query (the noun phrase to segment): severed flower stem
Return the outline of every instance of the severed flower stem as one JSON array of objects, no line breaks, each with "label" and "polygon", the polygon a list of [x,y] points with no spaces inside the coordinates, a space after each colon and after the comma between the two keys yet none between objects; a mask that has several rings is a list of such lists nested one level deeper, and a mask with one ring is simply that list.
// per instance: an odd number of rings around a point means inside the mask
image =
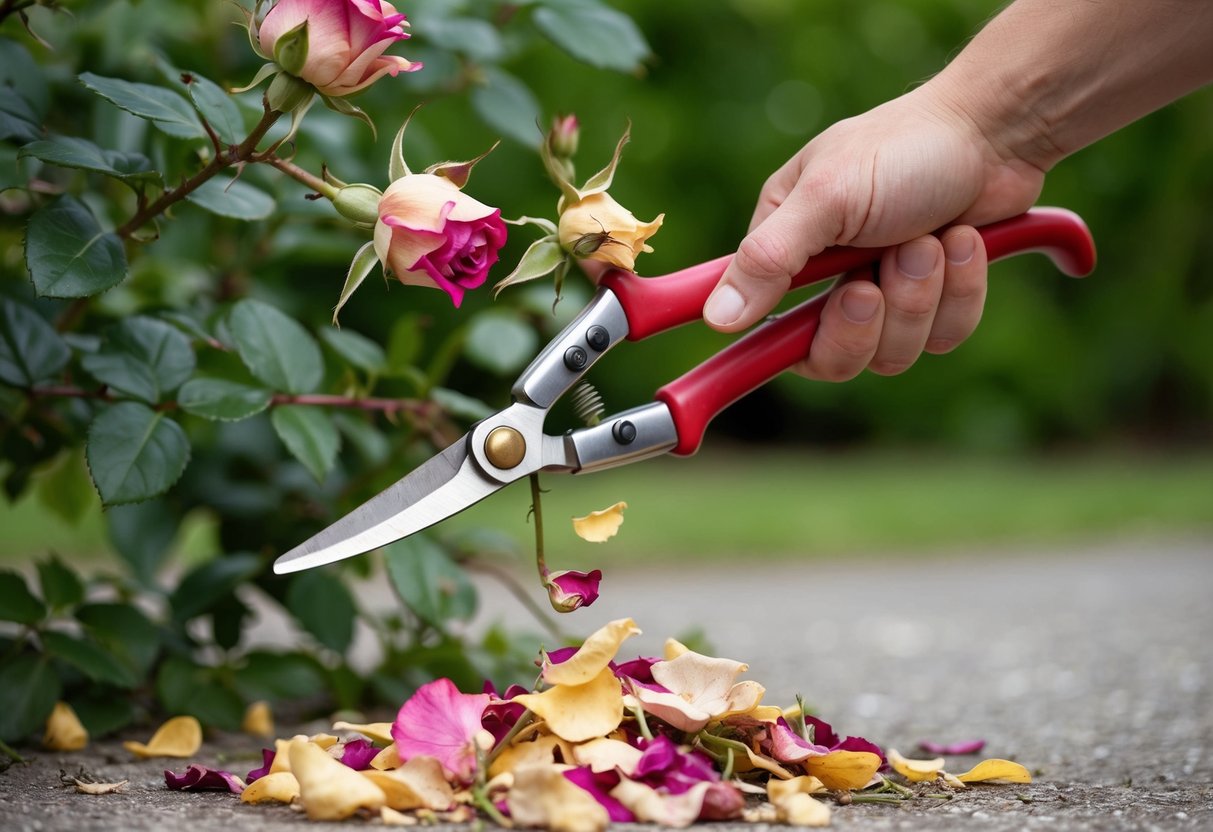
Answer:
[{"label": "severed flower stem", "polygon": [[533,472],[529,477],[532,497],[532,510],[535,528],[535,542],[536,564],[541,581],[546,585],[549,572],[545,562],[542,512],[541,503],[541,491],[538,474]]},{"label": "severed flower stem", "polygon": [[503,828],[513,828],[513,822],[499,811],[490,799],[484,786],[478,785],[471,790],[473,802],[475,806],[487,815],[492,822]]},{"label": "severed flower stem", "polygon": [[486,756],[484,760],[484,771],[486,772],[502,751],[510,745],[514,739],[534,721],[535,715],[531,710],[527,709],[518,719],[507,734],[495,746]]},{"label": "severed flower stem", "polygon": [[647,723],[647,719],[643,707],[638,706],[630,708],[636,720],[638,729],[642,737],[649,741],[655,739]]}]

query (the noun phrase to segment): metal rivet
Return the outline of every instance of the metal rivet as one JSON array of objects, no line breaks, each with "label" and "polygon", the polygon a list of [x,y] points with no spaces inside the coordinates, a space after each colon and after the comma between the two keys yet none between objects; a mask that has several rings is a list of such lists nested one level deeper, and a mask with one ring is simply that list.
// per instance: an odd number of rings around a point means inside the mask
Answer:
[{"label": "metal rivet", "polygon": [[621,420],[614,423],[612,427],[612,435],[617,443],[625,445],[630,444],[635,441],[637,434],[637,430],[635,426],[632,422],[625,420]]},{"label": "metal rivet", "polygon": [[491,431],[485,439],[484,450],[486,457],[491,464],[502,470],[509,470],[520,464],[525,456],[526,450],[525,440],[519,431],[511,427],[502,426]]},{"label": "metal rivet", "polygon": [[582,347],[578,346],[571,346],[566,351],[563,358],[564,363],[569,370],[574,371],[579,371],[585,368],[588,362],[588,355]]},{"label": "metal rivet", "polygon": [[597,352],[601,352],[609,346],[610,342],[610,335],[608,331],[605,327],[598,325],[590,326],[586,333],[586,340],[588,345]]}]

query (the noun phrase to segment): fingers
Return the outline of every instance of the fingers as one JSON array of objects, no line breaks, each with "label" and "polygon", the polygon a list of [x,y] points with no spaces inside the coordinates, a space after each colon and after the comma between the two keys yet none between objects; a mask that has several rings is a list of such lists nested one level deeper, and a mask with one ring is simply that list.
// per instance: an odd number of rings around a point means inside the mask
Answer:
[{"label": "fingers", "polygon": [[881,287],[885,302],[885,317],[880,340],[869,366],[872,371],[881,375],[894,375],[908,369],[922,353],[932,330],[944,283],[945,261],[943,245],[937,238],[927,235],[887,250],[880,265]]},{"label": "fingers", "polygon": [[849,274],[830,295],[822,312],[818,329],[811,346],[808,358],[793,368],[795,372],[815,380],[835,382],[847,381],[855,377],[870,363],[878,348],[885,319],[885,302],[883,292],[867,276],[866,272]]},{"label": "fingers", "polygon": [[956,226],[941,236],[946,263],[944,284],[939,304],[926,345],[926,352],[937,354],[949,352],[971,335],[981,319],[987,292],[987,253],[979,233],[971,226]]}]

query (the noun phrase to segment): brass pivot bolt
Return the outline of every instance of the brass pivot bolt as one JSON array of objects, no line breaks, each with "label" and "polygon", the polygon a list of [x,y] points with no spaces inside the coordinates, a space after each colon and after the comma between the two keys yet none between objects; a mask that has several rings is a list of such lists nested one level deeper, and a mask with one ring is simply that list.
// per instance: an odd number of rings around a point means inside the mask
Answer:
[{"label": "brass pivot bolt", "polygon": [[484,451],[488,461],[499,469],[508,470],[514,468],[522,462],[526,452],[526,443],[521,433],[512,427],[501,426],[491,431],[485,439]]}]

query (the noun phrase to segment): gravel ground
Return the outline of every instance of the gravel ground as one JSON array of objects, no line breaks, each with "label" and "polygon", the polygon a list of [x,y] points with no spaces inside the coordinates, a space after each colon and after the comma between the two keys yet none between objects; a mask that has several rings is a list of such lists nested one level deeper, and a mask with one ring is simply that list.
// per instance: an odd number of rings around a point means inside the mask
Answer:
[{"label": "gravel ground", "polygon": [[[1140,540],[1053,550],[991,552],[979,559],[866,560],[853,564],[771,565],[755,554],[739,558],[735,569],[608,571],[601,601],[574,621],[585,632],[612,618],[631,615],[645,631],[629,648],[657,652],[665,637],[700,627],[718,654],[749,662],[749,677],[768,686],[768,702],[789,703],[799,691],[836,727],[911,754],[918,740],[988,739],[985,755],[1015,758],[1037,773],[1031,786],[975,786],[949,801],[919,800],[895,806],[869,805],[836,808],[833,826],[838,829],[891,830],[1128,830],[1213,828],[1213,570],[1213,540]],[[224,795],[165,792],[160,761],[132,762],[115,741],[73,755],[32,752],[31,761],[0,774],[1,830],[181,829],[272,830],[327,827],[305,823],[291,810],[246,807]],[[82,767],[105,779],[129,779],[125,793],[101,797],[79,795],[59,784],[59,772]],[[230,767],[243,772],[256,744],[237,736],[208,741],[199,762],[238,758]],[[526,624],[524,613],[499,593],[484,600],[492,618]],[[268,642],[289,637],[274,620],[266,620],[257,635]]]}]

